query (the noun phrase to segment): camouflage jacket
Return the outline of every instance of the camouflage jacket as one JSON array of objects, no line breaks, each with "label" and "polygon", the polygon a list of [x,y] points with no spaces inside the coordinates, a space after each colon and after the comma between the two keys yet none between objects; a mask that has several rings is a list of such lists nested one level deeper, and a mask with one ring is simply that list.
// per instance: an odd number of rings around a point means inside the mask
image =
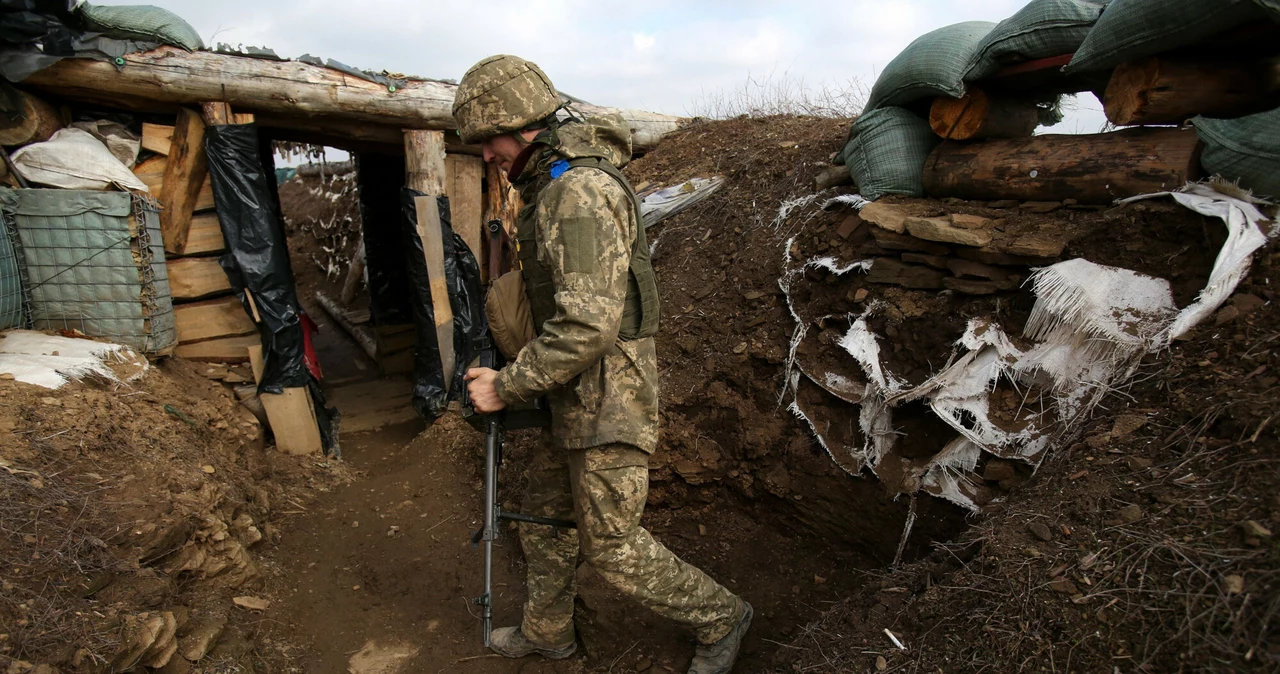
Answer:
[{"label": "camouflage jacket", "polygon": [[538,334],[496,378],[497,393],[505,403],[514,404],[546,395],[552,414],[551,433],[555,444],[565,449],[583,449],[611,443],[624,443],[652,453],[658,438],[657,364],[653,337],[629,340],[618,337],[626,297],[631,252],[639,226],[631,200],[620,183],[602,170],[586,167],[567,169],[562,160],[588,156],[600,157],[619,167],[629,159],[630,149],[626,133],[600,133],[589,122],[564,126],[556,133],[540,137],[511,171],[526,204],[520,226],[534,230],[537,260],[550,272],[554,288],[555,315],[538,327]]}]

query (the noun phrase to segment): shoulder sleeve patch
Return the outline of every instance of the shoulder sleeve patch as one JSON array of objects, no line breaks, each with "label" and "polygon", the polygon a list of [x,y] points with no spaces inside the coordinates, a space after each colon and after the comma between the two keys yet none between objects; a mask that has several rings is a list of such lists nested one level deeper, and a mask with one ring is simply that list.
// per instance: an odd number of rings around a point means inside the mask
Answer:
[{"label": "shoulder sleeve patch", "polygon": [[567,171],[570,168],[570,164],[567,160],[561,159],[551,164],[549,173],[552,179],[557,179]]},{"label": "shoulder sleeve patch", "polygon": [[564,273],[591,273],[599,269],[600,264],[597,241],[598,217],[577,215],[563,218],[559,223],[563,245],[563,253],[562,268]]}]

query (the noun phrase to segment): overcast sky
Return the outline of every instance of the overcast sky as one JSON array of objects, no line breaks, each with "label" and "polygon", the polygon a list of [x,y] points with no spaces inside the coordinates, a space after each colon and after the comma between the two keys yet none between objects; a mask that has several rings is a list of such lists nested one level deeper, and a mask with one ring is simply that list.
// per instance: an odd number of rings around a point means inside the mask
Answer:
[{"label": "overcast sky", "polygon": [[[218,42],[271,47],[282,56],[295,57],[307,53],[365,68],[456,80],[476,61],[492,53],[513,53],[538,62],[561,90],[594,103],[684,115],[705,113],[717,99],[734,98],[749,78],[806,87],[814,98],[825,88],[838,93],[859,86],[869,89],[880,69],[920,34],[945,25],[968,20],[1000,21],[1017,11],[1026,0],[793,0],[789,2],[731,1],[685,2],[654,0],[633,3],[569,0],[446,2],[404,0],[150,0],[179,14],[192,24],[210,46]],[[1095,133],[1104,121],[1097,100],[1088,96],[1055,132]]]}]

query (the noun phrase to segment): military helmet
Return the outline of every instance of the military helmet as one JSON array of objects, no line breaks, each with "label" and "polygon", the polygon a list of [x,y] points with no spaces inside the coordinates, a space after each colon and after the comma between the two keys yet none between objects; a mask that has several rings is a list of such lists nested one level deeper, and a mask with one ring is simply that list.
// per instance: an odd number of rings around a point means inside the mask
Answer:
[{"label": "military helmet", "polygon": [[481,60],[466,72],[457,89],[452,111],[462,140],[467,143],[479,142],[492,137],[521,130],[551,115],[560,105],[560,98],[547,75],[534,63],[512,55],[495,55]]}]

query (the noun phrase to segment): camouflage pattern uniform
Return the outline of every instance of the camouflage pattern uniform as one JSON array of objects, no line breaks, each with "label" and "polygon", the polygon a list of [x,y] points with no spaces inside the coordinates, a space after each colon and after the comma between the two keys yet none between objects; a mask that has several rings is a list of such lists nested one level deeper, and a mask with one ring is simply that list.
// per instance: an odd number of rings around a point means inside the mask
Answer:
[{"label": "camouflage pattern uniform", "polygon": [[533,642],[557,646],[572,643],[576,567],[579,554],[616,589],[658,613],[692,628],[701,643],[716,643],[740,621],[745,607],[739,598],[656,541],[639,523],[648,494],[648,457],[658,442],[657,364],[653,337],[626,339],[618,336],[626,311],[633,244],[641,229],[628,187],[604,171],[587,167],[566,169],[562,161],[593,156],[621,165],[630,157],[630,146],[602,143],[604,139],[628,138],[626,131],[601,129],[594,120],[566,125],[535,140],[523,169],[512,177],[527,205],[521,219],[521,246],[534,246],[538,263],[551,273],[554,313],[539,325],[539,335],[497,376],[496,389],[505,403],[514,404],[546,395],[554,419],[531,464],[523,511],[529,514],[575,519],[577,533],[521,523],[520,535],[528,566],[528,599],[524,607],[522,633]]}]

